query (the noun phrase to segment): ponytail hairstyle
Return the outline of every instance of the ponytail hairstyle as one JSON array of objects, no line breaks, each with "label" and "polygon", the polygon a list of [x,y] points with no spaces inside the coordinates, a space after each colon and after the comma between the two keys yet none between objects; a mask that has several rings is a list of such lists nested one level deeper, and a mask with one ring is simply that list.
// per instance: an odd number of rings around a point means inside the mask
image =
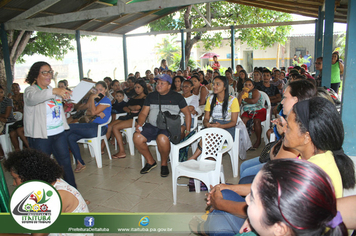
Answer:
[{"label": "ponytail hairstyle", "polygon": [[296,103],[293,107],[293,111],[296,115],[296,121],[302,133],[309,132],[312,141],[315,147],[315,155],[318,150],[327,151],[332,151],[335,161],[341,175],[343,187],[347,189],[355,188],[355,177],[354,162],[343,152],[342,146],[344,139],[344,130],[342,121],[340,115],[336,109],[335,105],[325,98],[315,97],[307,100]]},{"label": "ponytail hairstyle", "polygon": [[[224,84],[225,91],[223,104],[222,108],[223,116],[224,120],[227,115],[228,106],[229,98],[229,85],[227,77],[223,76],[218,76],[214,78],[213,82],[217,79],[221,80]],[[216,104],[216,100],[217,94],[214,94],[210,105],[210,115],[212,118],[213,112],[213,108],[214,108]]]},{"label": "ponytail hairstyle", "polygon": [[95,85],[95,86],[100,85],[102,85],[107,91],[105,92],[105,96],[107,96],[108,95],[108,86],[105,81],[98,81]]},{"label": "ponytail hairstyle", "polygon": [[264,211],[262,218],[262,222],[267,226],[271,226],[277,223],[282,222],[291,229],[293,235],[300,236],[323,235],[327,228],[330,228],[326,235],[348,236],[346,227],[342,221],[341,215],[336,208],[336,198],[331,180],[327,174],[318,166],[310,162],[302,160],[286,159],[278,159],[266,163],[261,170],[262,174],[257,186],[257,193],[261,201]]}]

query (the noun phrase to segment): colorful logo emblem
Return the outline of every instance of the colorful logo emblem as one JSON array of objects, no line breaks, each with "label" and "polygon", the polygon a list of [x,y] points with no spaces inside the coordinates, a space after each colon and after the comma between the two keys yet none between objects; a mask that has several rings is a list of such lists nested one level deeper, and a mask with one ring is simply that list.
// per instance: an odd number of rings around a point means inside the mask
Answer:
[{"label": "colorful logo emblem", "polygon": [[21,184],[14,192],[11,198],[10,203],[11,214],[14,219],[18,224],[27,229],[32,230],[39,230],[44,229],[48,227],[53,224],[58,217],[61,211],[61,201],[60,197],[58,193],[53,186],[41,181],[28,181],[28,182]]},{"label": "colorful logo emblem", "polygon": [[150,220],[149,221],[149,216],[146,216],[142,217],[139,221],[138,225],[141,226],[147,226],[148,225]]},{"label": "colorful logo emblem", "polygon": [[84,220],[84,225],[87,227],[93,227],[95,222],[95,221],[94,217],[85,217]]}]

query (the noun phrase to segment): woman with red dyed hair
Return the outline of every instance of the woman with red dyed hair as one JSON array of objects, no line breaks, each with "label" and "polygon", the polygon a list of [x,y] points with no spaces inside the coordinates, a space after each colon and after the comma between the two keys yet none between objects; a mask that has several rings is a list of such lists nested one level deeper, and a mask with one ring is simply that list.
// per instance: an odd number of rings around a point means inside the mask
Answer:
[{"label": "woman with red dyed hair", "polygon": [[248,219],[240,230],[240,233],[250,232],[253,229],[259,236],[271,235],[348,235],[347,230],[340,213],[337,210],[336,199],[333,186],[329,177],[321,168],[312,163],[305,161],[290,159],[281,159],[268,162],[257,175],[252,185],[250,194],[245,198],[248,205]]}]

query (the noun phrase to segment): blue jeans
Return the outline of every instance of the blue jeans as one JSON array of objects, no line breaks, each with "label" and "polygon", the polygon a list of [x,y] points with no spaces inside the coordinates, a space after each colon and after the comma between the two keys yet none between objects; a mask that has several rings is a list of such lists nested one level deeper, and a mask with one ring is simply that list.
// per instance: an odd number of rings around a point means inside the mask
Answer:
[{"label": "blue jeans", "polygon": [[238,183],[239,184],[252,184],[253,181],[256,175],[251,175],[253,176],[247,176],[245,177],[240,179]]},{"label": "blue jeans", "polygon": [[[78,160],[82,165],[85,165],[84,161],[83,161],[80,153],[80,149],[78,145],[77,141],[83,138],[92,138],[97,136],[98,125],[100,125],[97,123],[77,123],[73,124],[70,124],[70,130],[66,131],[69,146],[76,161],[76,164]],[[103,126],[101,131],[101,135],[102,135],[106,134],[107,130],[107,126]]]},{"label": "blue jeans", "polygon": [[[232,127],[224,129],[227,131],[228,131],[231,135],[233,139],[234,142],[235,138],[235,126]],[[217,122],[221,124],[227,124],[231,122],[229,121],[219,120],[213,119],[213,123]]]},{"label": "blue jeans", "polygon": [[[209,213],[207,221],[204,224],[204,231],[211,236],[223,235],[226,236],[232,236],[237,234],[245,221],[245,218],[240,218],[236,216],[226,212],[218,210],[214,210],[210,213]],[[233,201],[238,202],[245,202],[245,199],[236,193],[230,190],[221,190],[224,199]]]},{"label": "blue jeans", "polygon": [[43,152],[49,155],[53,154],[59,165],[63,168],[64,174],[64,180],[71,185],[76,188],[76,185],[71,163],[70,155],[65,132],[56,135],[50,136],[46,139],[36,138],[28,138],[30,148],[32,148]]},{"label": "blue jeans", "polygon": [[255,158],[248,160],[245,161],[241,164],[240,169],[240,178],[247,177],[245,176],[257,175],[257,174],[261,169],[264,165],[266,163],[262,163],[259,161],[259,157],[255,157]]}]

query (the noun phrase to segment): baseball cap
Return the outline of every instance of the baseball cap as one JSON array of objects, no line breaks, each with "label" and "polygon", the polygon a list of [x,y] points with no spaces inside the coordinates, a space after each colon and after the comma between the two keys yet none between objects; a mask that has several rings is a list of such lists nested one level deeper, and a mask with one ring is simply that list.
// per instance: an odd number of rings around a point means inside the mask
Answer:
[{"label": "baseball cap", "polygon": [[172,84],[172,79],[169,75],[165,74],[161,75],[159,75],[154,79],[157,80],[161,80],[166,81],[170,84]]}]

